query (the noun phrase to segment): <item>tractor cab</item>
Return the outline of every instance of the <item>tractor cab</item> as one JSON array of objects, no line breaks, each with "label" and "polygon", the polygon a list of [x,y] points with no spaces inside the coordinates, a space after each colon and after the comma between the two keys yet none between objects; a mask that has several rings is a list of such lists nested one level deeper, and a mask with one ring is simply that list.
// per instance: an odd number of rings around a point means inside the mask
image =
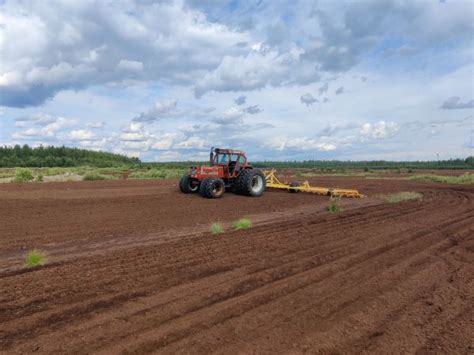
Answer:
[{"label": "tractor cab", "polygon": [[248,168],[249,166],[245,153],[241,151],[237,150],[216,148],[211,148],[210,159],[210,166],[222,166],[225,172],[229,177],[233,177],[237,175],[238,171],[243,168]]}]

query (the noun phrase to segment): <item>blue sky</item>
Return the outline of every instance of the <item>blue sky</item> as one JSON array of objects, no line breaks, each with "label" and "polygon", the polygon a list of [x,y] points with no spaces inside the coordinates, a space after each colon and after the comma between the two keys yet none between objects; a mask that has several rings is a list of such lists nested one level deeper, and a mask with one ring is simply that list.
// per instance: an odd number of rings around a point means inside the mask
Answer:
[{"label": "blue sky", "polygon": [[0,2],[0,144],[67,145],[137,156],[146,161],[161,161],[206,159],[211,145],[246,150],[252,160],[351,159],[421,160],[463,157],[474,154],[474,1],[397,1],[393,0],[351,1],[229,1],[201,0],[177,1],[9,0]]}]

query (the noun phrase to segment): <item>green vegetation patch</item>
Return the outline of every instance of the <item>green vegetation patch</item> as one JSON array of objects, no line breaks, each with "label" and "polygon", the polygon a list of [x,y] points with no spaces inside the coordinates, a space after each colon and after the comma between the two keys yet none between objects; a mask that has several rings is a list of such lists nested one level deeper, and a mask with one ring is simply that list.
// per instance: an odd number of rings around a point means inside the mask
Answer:
[{"label": "green vegetation patch", "polygon": [[474,184],[474,174],[470,173],[466,173],[459,176],[454,176],[438,175],[432,174],[420,175],[416,175],[409,178],[411,180],[431,182],[441,183],[456,184]]},{"label": "green vegetation patch", "polygon": [[15,182],[27,182],[33,180],[34,178],[32,171],[28,169],[23,169],[21,168],[16,170],[15,178]]},{"label": "green vegetation patch", "polygon": [[183,175],[187,170],[181,169],[154,168],[149,170],[141,171],[134,171],[129,174],[128,179],[158,179],[177,178]]},{"label": "green vegetation patch", "polygon": [[332,213],[336,213],[342,211],[342,208],[341,208],[339,203],[341,198],[338,196],[331,196],[330,200],[329,201],[328,211]]},{"label": "green vegetation patch", "polygon": [[83,180],[86,181],[98,181],[110,179],[110,177],[96,173],[93,172],[85,174]]},{"label": "green vegetation patch", "polygon": [[213,223],[210,228],[210,232],[213,234],[220,234],[224,232],[224,229],[220,222],[219,224],[217,221],[217,223]]},{"label": "green vegetation patch", "polygon": [[30,268],[39,266],[44,265],[47,263],[47,254],[37,249],[33,249],[26,254],[24,262],[25,267],[26,267]]},{"label": "green vegetation patch", "polygon": [[244,219],[239,219],[239,220],[234,222],[233,225],[234,230],[248,229],[252,227],[252,222],[248,219],[242,218]]},{"label": "green vegetation patch", "polygon": [[422,199],[423,195],[421,193],[415,192],[397,192],[399,193],[395,193],[383,195],[379,195],[378,197],[389,203],[398,203],[403,201],[416,200]]},{"label": "green vegetation patch", "polygon": [[47,170],[46,168],[45,175],[48,176],[61,175],[68,171],[64,170],[66,169],[60,168],[48,168]]}]

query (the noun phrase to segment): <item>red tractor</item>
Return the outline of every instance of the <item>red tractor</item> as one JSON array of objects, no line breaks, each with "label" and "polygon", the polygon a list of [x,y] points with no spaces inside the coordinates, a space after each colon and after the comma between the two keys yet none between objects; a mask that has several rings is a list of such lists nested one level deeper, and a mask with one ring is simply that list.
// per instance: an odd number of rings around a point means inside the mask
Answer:
[{"label": "red tractor", "polygon": [[258,169],[253,168],[247,161],[245,153],[237,150],[212,148],[210,155],[210,166],[193,166],[188,174],[182,177],[179,184],[180,190],[184,193],[188,193],[199,192],[203,197],[210,198],[221,198],[225,190],[232,191],[238,194],[250,196],[261,196],[266,188],[266,181],[263,172]]}]

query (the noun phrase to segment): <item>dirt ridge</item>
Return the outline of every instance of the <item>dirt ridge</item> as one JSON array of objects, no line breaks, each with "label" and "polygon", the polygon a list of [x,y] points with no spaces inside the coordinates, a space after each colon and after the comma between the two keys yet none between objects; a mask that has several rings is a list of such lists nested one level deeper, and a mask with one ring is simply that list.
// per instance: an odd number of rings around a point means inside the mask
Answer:
[{"label": "dirt ridge", "polygon": [[[75,220],[47,227],[24,242],[42,242],[58,255],[64,250],[71,254],[62,261],[30,272],[18,272],[13,261],[19,250],[15,248],[13,230],[0,244],[0,254],[9,257],[0,263],[4,271],[0,276],[0,350],[5,352],[132,353],[205,353],[372,352],[421,352],[472,353],[474,348],[474,188],[409,182],[391,183],[353,179],[352,183],[369,195],[398,191],[416,190],[423,193],[423,200],[389,204],[370,197],[364,201],[344,201],[344,211],[334,215],[326,212],[327,198],[269,192],[261,199],[252,199],[253,209],[249,214],[258,221],[253,229],[214,236],[205,232],[208,225],[191,211],[185,224],[173,229],[169,220],[160,225],[166,233],[150,232],[157,223],[142,210],[144,224],[131,233],[129,215],[119,219],[125,205],[146,209],[152,205],[152,197],[143,194],[143,190],[155,192],[154,200],[183,202],[185,198],[165,183],[132,185],[138,195],[136,199],[126,191],[120,207],[113,204],[121,190],[118,185],[111,189],[104,183],[90,188],[98,191],[97,201],[86,199],[86,206],[94,206],[94,213],[107,206],[113,210],[104,212],[113,222],[110,238],[102,242],[100,236],[103,230],[92,218],[83,231],[91,236],[75,241],[58,239],[59,234],[77,225]],[[203,215],[222,218],[227,227],[239,212],[236,206],[247,209],[249,200],[231,196],[217,202],[222,213],[217,214],[216,205],[192,197],[185,205],[171,207],[174,214],[157,205],[153,211],[176,221],[190,209],[190,201],[198,205]],[[31,210],[44,205],[44,200],[35,196],[49,194],[32,190]],[[64,205],[60,203],[46,213],[58,219]],[[6,228],[17,226],[17,218],[10,213]],[[25,229],[38,227],[41,219],[33,219]],[[293,210],[280,202],[290,200],[296,205]],[[10,206],[26,200],[25,196],[8,202]],[[62,213],[69,217],[75,207]],[[115,198],[107,197],[112,189]],[[134,219],[141,210],[131,213]],[[80,184],[81,192],[88,189]]]}]

